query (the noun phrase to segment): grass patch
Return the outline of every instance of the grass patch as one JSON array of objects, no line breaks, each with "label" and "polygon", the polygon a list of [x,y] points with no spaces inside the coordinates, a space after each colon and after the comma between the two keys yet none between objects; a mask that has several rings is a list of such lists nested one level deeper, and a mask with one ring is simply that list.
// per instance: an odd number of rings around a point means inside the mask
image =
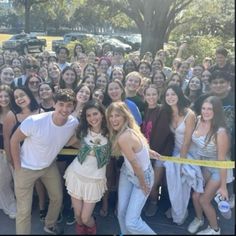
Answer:
[{"label": "grass patch", "polygon": [[[37,38],[46,39],[47,43],[47,45],[46,50],[51,51],[52,51],[52,40],[59,40],[64,38],[60,36],[37,36],[39,37]],[[9,39],[12,35],[10,34],[0,34],[0,48],[1,46],[3,41],[5,41]]]}]

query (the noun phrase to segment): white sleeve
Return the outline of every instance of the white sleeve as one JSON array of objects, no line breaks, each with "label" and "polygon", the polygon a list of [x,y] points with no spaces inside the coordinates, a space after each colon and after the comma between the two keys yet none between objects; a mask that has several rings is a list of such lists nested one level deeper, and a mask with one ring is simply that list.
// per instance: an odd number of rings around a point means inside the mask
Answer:
[{"label": "white sleeve", "polygon": [[27,117],[21,124],[20,127],[21,132],[26,136],[30,136],[32,134],[34,126],[34,122],[33,121],[32,116]]}]

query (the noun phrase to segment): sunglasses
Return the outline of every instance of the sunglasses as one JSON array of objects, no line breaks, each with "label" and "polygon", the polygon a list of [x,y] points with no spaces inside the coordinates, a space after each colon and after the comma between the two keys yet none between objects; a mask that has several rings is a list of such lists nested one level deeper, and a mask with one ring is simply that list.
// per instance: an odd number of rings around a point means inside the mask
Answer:
[{"label": "sunglasses", "polygon": [[25,65],[26,70],[27,69],[32,69],[30,68],[34,69],[36,69],[40,68],[36,65]]}]

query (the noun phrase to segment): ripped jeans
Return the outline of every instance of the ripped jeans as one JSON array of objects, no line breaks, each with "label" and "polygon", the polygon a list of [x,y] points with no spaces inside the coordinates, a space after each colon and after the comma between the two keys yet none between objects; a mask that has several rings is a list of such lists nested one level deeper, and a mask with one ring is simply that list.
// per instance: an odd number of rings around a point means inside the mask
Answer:
[{"label": "ripped jeans", "polygon": [[[157,234],[141,219],[141,213],[149,194],[145,195],[140,187],[139,181],[137,177],[126,167],[124,163],[120,171],[119,185],[118,192],[118,219],[122,235],[123,234]],[[152,188],[154,181],[154,172],[151,163],[147,170],[144,171],[145,181],[148,186]]]}]

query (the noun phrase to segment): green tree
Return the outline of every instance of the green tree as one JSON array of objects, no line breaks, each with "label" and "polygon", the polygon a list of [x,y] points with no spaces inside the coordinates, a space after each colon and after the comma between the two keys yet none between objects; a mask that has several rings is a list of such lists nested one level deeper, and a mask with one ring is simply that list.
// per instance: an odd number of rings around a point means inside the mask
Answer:
[{"label": "green tree", "polygon": [[147,51],[151,51],[154,55],[159,49],[163,48],[164,43],[168,38],[170,33],[175,26],[175,20],[178,16],[193,0],[147,0],[149,1],[141,0],[118,0],[114,1],[102,0],[89,1],[89,4],[98,4],[102,6],[108,6],[112,11],[116,10],[124,13],[134,21],[138,28],[141,34],[142,39],[141,50],[141,55]]},{"label": "green tree", "polygon": [[182,12],[184,16],[182,21],[172,32],[172,37],[178,38],[183,35],[191,37],[208,35],[209,36],[221,37],[225,39],[233,38],[235,33],[234,2],[233,0],[200,0],[196,3],[195,1]]},{"label": "green tree", "polygon": [[32,6],[32,5],[41,3],[49,1],[47,0],[11,0],[14,7],[17,8],[22,8],[22,7],[24,8],[25,22],[25,26],[24,31],[27,33],[31,32],[30,31],[30,13]]}]

